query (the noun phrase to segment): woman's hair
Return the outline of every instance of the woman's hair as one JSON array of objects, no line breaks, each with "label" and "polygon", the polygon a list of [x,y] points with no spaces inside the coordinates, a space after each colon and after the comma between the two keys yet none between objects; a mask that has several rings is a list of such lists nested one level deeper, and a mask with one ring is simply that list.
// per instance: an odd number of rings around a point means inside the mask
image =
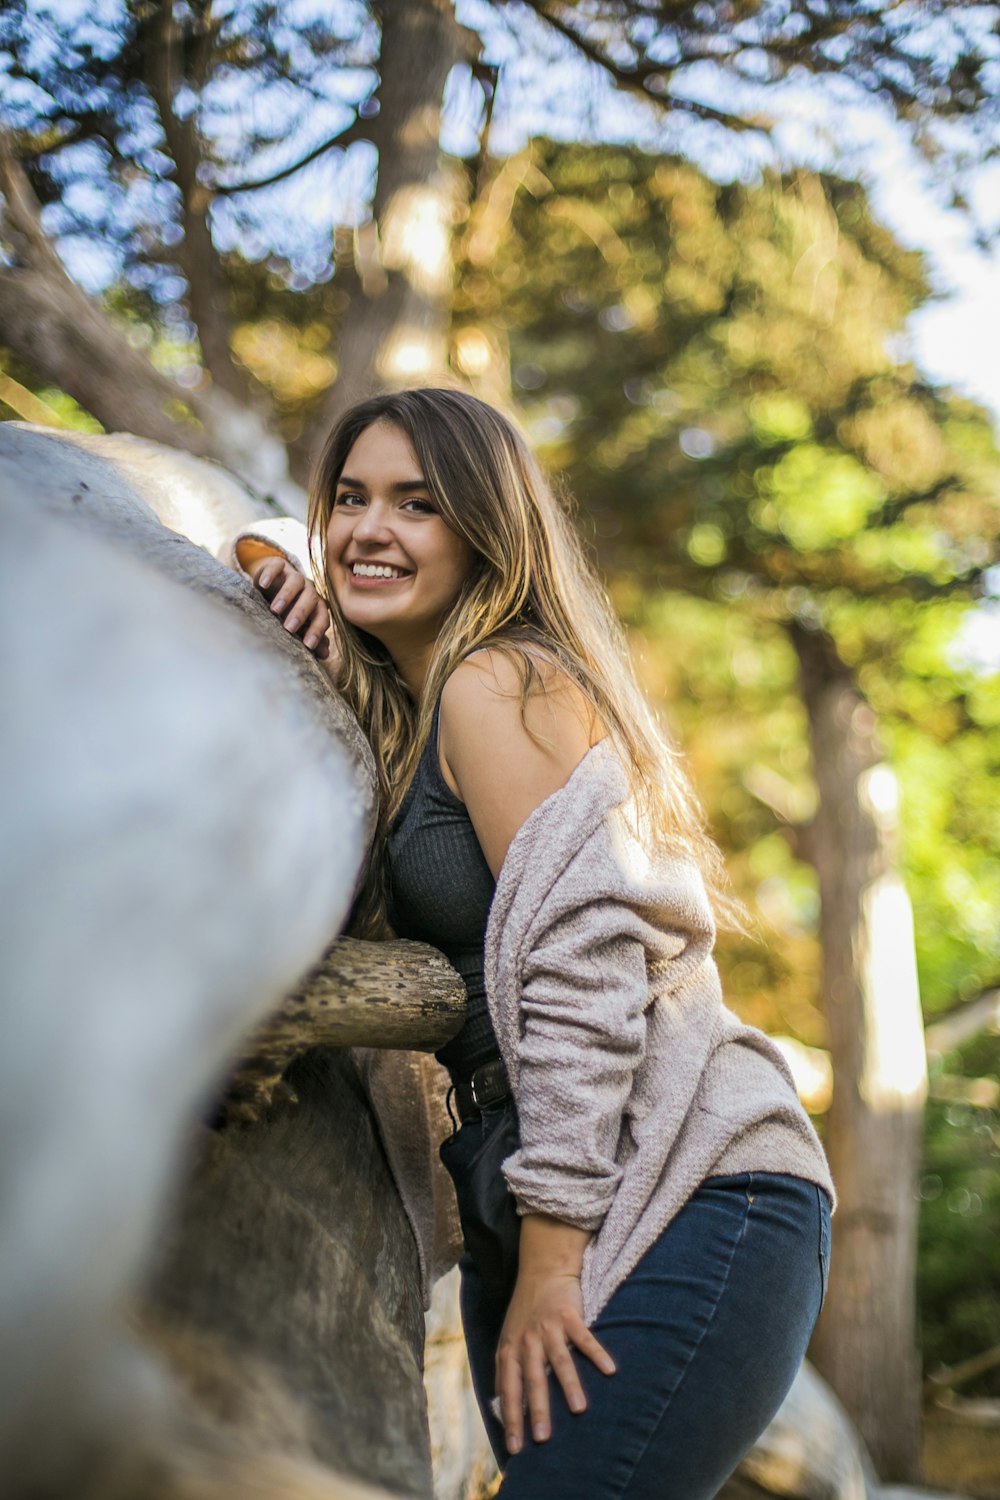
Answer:
[{"label": "woman's hair", "polygon": [[[429,734],[434,706],[447,677],[468,654],[487,645],[510,653],[520,671],[522,711],[538,673],[535,653],[540,649],[557,662],[586,695],[610,733],[623,760],[644,822],[667,844],[697,859],[717,912],[730,925],[741,925],[733,902],[725,893],[725,874],[677,752],[658,725],[637,682],[622,627],[583,550],[581,540],[514,424],[490,405],[457,389],[425,388],[376,396],[347,410],[330,432],[311,481],[308,515],[311,555],[317,583],[330,605],[341,660],[339,686],[374,748],[379,780],[380,808],[370,869],[356,906],[351,930],[365,936],[380,936],[386,922],[385,841]],[[384,645],[345,619],[328,584],[326,538],[338,481],[351,448],[366,428],[379,421],[392,424],[408,436],[434,503],[445,521],[473,550],[475,562],[441,629],[419,701],[415,706]]]}]

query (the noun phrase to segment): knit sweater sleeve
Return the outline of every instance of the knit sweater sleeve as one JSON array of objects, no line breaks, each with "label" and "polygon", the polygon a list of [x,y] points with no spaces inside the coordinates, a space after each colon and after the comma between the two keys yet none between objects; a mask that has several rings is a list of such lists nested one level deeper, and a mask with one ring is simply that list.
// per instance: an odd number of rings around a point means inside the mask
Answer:
[{"label": "knit sweater sleeve", "polygon": [[648,992],[645,953],[633,916],[624,906],[614,910],[605,899],[598,910],[577,909],[563,918],[529,954],[522,978],[517,1100],[521,1146],[504,1164],[504,1174],[521,1213],[542,1212],[590,1231],[598,1228],[610,1206],[622,1174],[616,1156],[625,1103],[645,1045],[644,1009]]},{"label": "knit sweater sleeve", "polygon": [[241,541],[256,543],[260,548],[285,558],[293,567],[308,579],[311,575],[308,534],[302,522],[292,517],[274,517],[261,520],[240,529],[232,539],[230,546],[229,564],[236,571],[248,575],[240,560],[239,551]]},{"label": "knit sweater sleeve", "polygon": [[608,742],[600,742],[562,790],[539,807],[514,838],[498,880],[486,943],[486,978],[492,1016],[517,1103],[521,1147],[503,1163],[503,1172],[521,1213],[540,1211],[591,1231],[601,1226],[622,1180],[630,1118],[650,1107],[643,1094],[649,1075],[650,1019],[655,996],[657,1072],[666,1064],[663,1040],[684,1017],[686,981],[711,960],[715,928],[699,869],[684,855],[650,851],[627,799],[627,781]]}]

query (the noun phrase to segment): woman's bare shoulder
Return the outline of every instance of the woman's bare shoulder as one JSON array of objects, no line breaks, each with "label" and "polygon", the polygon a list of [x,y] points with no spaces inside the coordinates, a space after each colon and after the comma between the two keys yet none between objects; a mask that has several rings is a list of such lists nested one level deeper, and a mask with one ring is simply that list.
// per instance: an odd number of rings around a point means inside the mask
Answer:
[{"label": "woman's bare shoulder", "polygon": [[538,653],[522,710],[523,664],[508,650],[492,646],[470,656],[451,674],[442,693],[439,748],[443,771],[467,807],[487,859],[496,875],[512,836],[536,807],[564,784],[593,744],[605,734],[591,702],[556,660]]},{"label": "woman's bare shoulder", "polygon": [[[597,728],[597,739],[604,734],[593,704],[557,658],[541,646],[485,646],[464,659],[452,673],[445,685],[442,696],[442,713],[453,719],[497,708],[504,719],[514,716],[520,721],[522,697],[524,702],[524,729],[528,734],[544,732],[543,723],[548,720],[550,729],[563,720],[581,725]],[[528,689],[526,696],[522,689],[526,680]]]}]

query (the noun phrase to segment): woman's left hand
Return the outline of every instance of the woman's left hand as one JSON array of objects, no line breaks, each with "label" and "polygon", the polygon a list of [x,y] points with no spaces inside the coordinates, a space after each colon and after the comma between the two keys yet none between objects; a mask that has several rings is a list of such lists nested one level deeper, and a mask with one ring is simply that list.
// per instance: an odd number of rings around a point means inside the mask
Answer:
[{"label": "woman's left hand", "polygon": [[570,1410],[578,1414],[586,1408],[586,1398],[569,1348],[573,1346],[592,1360],[604,1374],[614,1374],[615,1362],[586,1326],[583,1319],[580,1277],[570,1272],[526,1269],[522,1264],[501,1333],[496,1362],[496,1384],[508,1451],[515,1455],[523,1445],[525,1404],[535,1441],[546,1441],[551,1434],[548,1367],[558,1379]]},{"label": "woman's left hand", "polygon": [[319,659],[328,658],[330,649],[327,632],[330,624],[329,610],[311,581],[300,573],[283,557],[272,555],[248,566],[253,582],[269,601],[271,612],[281,620],[289,633],[300,636],[306,646]]}]

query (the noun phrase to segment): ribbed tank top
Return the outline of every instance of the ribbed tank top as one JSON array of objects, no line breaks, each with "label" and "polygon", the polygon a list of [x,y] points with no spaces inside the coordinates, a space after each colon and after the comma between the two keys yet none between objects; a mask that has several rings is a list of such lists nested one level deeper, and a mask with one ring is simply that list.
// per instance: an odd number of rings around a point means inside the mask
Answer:
[{"label": "ribbed tank top", "polygon": [[499,1055],[488,1010],[484,979],[484,938],[495,885],[464,803],[448,786],[440,769],[438,750],[440,702],[438,698],[428,738],[411,783],[390,830],[387,843],[390,923],[398,936],[430,944],[442,951],[463,978],[468,996],[468,1016],[461,1030],[436,1055],[454,1077],[466,1078],[477,1066]]}]

